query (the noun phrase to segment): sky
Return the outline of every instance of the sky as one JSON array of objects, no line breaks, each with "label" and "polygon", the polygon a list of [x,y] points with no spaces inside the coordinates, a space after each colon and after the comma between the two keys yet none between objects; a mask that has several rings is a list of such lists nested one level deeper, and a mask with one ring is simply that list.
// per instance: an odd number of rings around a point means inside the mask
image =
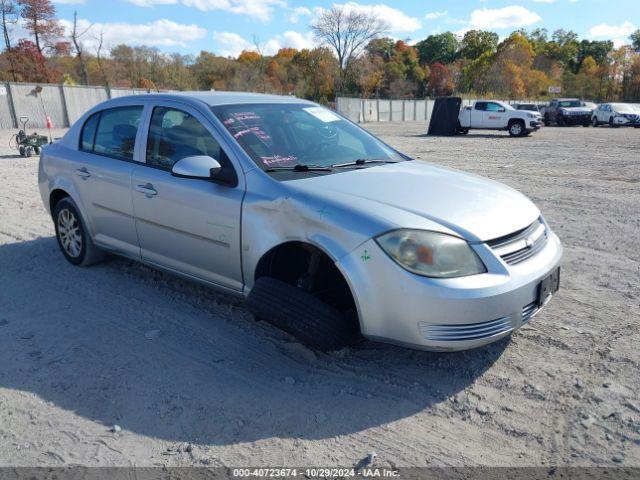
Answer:
[{"label": "sky", "polygon": [[282,47],[308,48],[314,46],[314,40],[308,25],[318,13],[334,4],[371,12],[385,19],[390,27],[389,36],[414,43],[431,34],[450,31],[462,34],[471,28],[492,30],[504,37],[517,28],[535,29],[542,26],[551,32],[557,29],[574,30],[581,38],[614,40],[616,46],[627,43],[629,34],[640,27],[640,0],[382,0],[376,1],[316,0],[54,0],[58,15],[66,29],[70,28],[74,11],[78,12],[81,29],[92,26],[82,39],[90,50],[102,30],[107,48],[120,43],[155,46],[162,51],[197,55],[202,49],[226,56],[235,56],[245,49],[252,49],[257,42],[266,54],[272,54]]}]

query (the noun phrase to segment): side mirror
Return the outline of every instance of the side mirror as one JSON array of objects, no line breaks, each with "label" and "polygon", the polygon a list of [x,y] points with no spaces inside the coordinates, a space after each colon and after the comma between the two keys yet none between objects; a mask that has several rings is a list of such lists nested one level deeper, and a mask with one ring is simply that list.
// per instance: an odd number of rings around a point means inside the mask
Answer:
[{"label": "side mirror", "polygon": [[202,155],[197,156],[189,156],[181,159],[174,164],[171,171],[173,176],[184,178],[199,179],[213,179],[221,172],[222,168],[219,162],[210,156]]},{"label": "side mirror", "polygon": [[506,111],[506,109],[505,108],[501,108],[500,107],[499,112],[503,112],[502,113]]}]

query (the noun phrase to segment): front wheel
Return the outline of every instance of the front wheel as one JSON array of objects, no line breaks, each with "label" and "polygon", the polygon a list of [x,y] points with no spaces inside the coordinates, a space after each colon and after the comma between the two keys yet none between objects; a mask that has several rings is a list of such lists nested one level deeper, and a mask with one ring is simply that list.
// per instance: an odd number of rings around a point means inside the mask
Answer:
[{"label": "front wheel", "polygon": [[260,277],[256,281],[247,299],[247,306],[250,312],[256,316],[293,335],[304,343],[321,351],[328,351],[337,350],[354,344],[358,338],[358,329],[355,321],[310,293],[302,289],[272,277]]},{"label": "front wheel", "polygon": [[615,124],[614,121],[613,117],[610,117],[609,122],[609,127],[612,128],[616,128],[619,126]]},{"label": "front wheel", "polygon": [[525,129],[524,123],[521,121],[515,121],[510,124],[508,129],[509,133],[512,137],[522,136],[526,130]]},{"label": "front wheel", "polygon": [[549,116],[550,115],[546,114],[544,116],[544,125],[546,126],[550,126],[551,124],[551,120],[550,122]]},{"label": "front wheel", "polygon": [[598,123],[597,117],[594,116],[592,119],[592,126],[595,128],[599,126],[599,121]]},{"label": "front wheel", "polygon": [[97,247],[94,244],[87,232],[85,225],[73,200],[68,197],[59,201],[55,207],[53,215],[56,237],[60,248],[66,260],[75,265],[87,266],[102,260],[103,256],[103,252]]}]

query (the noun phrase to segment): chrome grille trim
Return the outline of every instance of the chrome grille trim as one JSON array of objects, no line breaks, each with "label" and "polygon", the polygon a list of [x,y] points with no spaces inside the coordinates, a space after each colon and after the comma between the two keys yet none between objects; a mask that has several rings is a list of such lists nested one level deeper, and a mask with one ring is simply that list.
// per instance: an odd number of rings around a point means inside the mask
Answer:
[{"label": "chrome grille trim", "polygon": [[524,261],[532,257],[544,248],[548,238],[545,226],[539,218],[528,227],[515,233],[486,242],[489,247],[509,265],[514,265]]},{"label": "chrome grille trim", "polygon": [[534,301],[524,306],[522,310],[522,322],[523,324],[527,322],[534,316],[538,313],[539,309],[539,308],[536,301]]},{"label": "chrome grille trim", "polygon": [[450,341],[462,341],[473,340],[491,337],[497,335],[507,333],[514,329],[510,322],[510,315],[493,320],[485,322],[470,324],[460,324],[456,325],[450,324],[430,324],[423,322],[419,322],[419,328],[422,335],[426,340],[447,342]]}]

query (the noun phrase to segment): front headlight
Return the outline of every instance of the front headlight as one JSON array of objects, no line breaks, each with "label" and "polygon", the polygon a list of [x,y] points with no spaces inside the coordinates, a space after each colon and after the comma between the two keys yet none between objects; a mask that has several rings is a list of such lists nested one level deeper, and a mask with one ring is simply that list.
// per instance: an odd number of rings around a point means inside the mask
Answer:
[{"label": "front headlight", "polygon": [[410,272],[427,277],[448,278],[465,276],[487,272],[483,263],[465,240],[449,235],[435,232],[420,230],[401,229],[384,234],[374,239],[379,246],[394,260],[401,266]]},{"label": "front headlight", "polygon": [[537,118],[537,115],[536,115],[532,113],[529,113],[527,114],[528,118],[532,118],[533,119]]}]

